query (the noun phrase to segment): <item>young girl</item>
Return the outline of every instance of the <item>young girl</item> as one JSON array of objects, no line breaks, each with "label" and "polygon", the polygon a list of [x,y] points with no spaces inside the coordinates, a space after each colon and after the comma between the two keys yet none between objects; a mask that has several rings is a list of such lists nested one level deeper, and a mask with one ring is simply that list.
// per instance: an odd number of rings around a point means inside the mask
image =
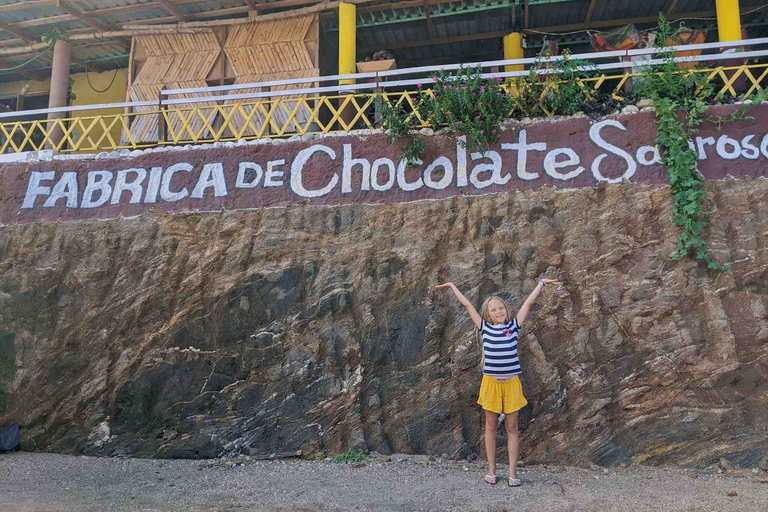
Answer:
[{"label": "young girl", "polygon": [[488,484],[495,485],[497,481],[495,457],[496,451],[496,431],[498,427],[498,419],[501,412],[506,415],[504,420],[508,436],[509,470],[509,487],[521,486],[521,482],[517,477],[517,462],[519,450],[518,425],[518,411],[527,404],[518,375],[521,373],[517,347],[519,326],[524,322],[532,307],[545,285],[558,283],[550,279],[540,279],[536,287],[522,305],[516,316],[512,318],[505,302],[497,296],[490,297],[483,303],[480,314],[453,283],[437,284],[436,289],[450,288],[469,314],[478,330],[482,333],[483,347],[483,377],[478,402],[485,411],[485,444],[489,467],[489,473],[483,478]]}]

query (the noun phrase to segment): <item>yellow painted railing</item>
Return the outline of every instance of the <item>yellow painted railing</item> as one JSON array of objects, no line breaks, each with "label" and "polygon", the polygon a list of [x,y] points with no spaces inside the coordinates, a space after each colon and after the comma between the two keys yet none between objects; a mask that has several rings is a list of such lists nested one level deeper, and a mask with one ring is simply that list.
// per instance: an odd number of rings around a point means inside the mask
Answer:
[{"label": "yellow painted railing", "polygon": [[[75,117],[52,120],[20,120],[0,123],[0,153],[35,151],[49,148],[61,152],[98,152],[122,149],[138,149],[165,145],[196,144],[250,139],[373,129],[378,127],[374,104],[376,96],[382,96],[392,105],[400,105],[418,120],[418,127],[426,126],[416,107],[418,95],[431,94],[429,90],[300,97],[285,97],[247,102],[214,105],[213,101],[190,108],[149,109],[139,112]],[[716,85],[719,97],[748,98],[768,82],[768,63],[694,70]],[[594,90],[610,91],[618,99],[631,78],[643,75],[627,72],[618,74],[606,74],[582,80],[583,85]],[[64,133],[58,143],[52,143],[52,134],[58,130]],[[118,140],[113,134],[119,128],[121,136]]]}]

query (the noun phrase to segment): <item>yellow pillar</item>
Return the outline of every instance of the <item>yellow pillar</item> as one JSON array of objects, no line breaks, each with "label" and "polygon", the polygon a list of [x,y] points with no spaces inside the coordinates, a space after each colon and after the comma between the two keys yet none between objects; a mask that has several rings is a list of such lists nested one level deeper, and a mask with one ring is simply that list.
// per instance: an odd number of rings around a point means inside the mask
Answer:
[{"label": "yellow pillar", "polygon": [[739,2],[738,0],[716,0],[717,24],[718,27],[719,41],[723,42],[730,41],[741,40],[741,28]]},{"label": "yellow pillar", "polygon": [[[518,32],[513,32],[503,38],[504,60],[519,59],[524,58],[524,55],[522,45],[522,34]],[[504,67],[506,72],[516,71],[520,71],[524,69],[524,65],[508,65]]]},{"label": "yellow pillar", "polygon": [[[339,75],[352,74],[356,73],[356,7],[354,4],[340,3],[339,8]],[[340,85],[352,84],[356,83],[354,79],[339,80]]]}]

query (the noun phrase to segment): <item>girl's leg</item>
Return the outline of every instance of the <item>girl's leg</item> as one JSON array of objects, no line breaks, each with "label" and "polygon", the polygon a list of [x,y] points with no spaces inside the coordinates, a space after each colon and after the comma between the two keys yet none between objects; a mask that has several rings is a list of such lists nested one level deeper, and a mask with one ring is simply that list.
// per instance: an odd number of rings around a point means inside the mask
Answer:
[{"label": "girl's leg", "polygon": [[499,414],[486,410],[485,411],[485,445],[489,469],[488,474],[492,475],[496,475],[496,462],[495,458],[496,446],[496,434],[498,426],[498,420]]},{"label": "girl's leg", "polygon": [[505,415],[505,424],[507,433],[508,443],[509,467],[509,474],[510,478],[517,478],[517,464],[519,453],[518,417],[518,411]]}]

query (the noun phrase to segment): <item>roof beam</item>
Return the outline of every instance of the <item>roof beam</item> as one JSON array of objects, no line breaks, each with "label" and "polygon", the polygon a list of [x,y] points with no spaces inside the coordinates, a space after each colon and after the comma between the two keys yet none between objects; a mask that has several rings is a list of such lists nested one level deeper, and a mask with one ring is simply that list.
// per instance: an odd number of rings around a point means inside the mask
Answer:
[{"label": "roof beam", "polygon": [[669,6],[666,10],[666,16],[673,14],[676,8],[679,1],[680,0],[672,0],[669,2]]},{"label": "roof beam", "polygon": [[[38,38],[33,34],[22,29],[0,21],[0,29],[13,33],[25,41],[33,43],[39,42]],[[73,55],[70,60],[85,67],[86,66],[86,62],[78,57]],[[102,66],[91,65],[90,67],[99,71],[103,71]]]},{"label": "roof beam", "polygon": [[[594,21],[579,24],[539,27],[535,27],[535,31],[545,31],[549,32],[568,31],[619,26],[623,25],[645,23],[653,23],[658,22],[658,16],[643,17],[623,19]],[[688,12],[667,16],[670,21],[680,18],[695,18],[712,17],[716,16],[715,11],[703,11],[699,12]]]},{"label": "roof beam", "polygon": [[[16,73],[28,79],[38,81],[42,81],[48,78],[33,71],[27,71],[22,68],[12,71],[7,71],[7,73]],[[13,67],[13,63],[10,63],[4,59],[0,59],[0,67],[5,68]]]},{"label": "roof beam", "polygon": [[50,5],[55,5],[56,0],[38,0],[34,1],[23,1],[1,5],[0,6],[0,12],[9,12],[26,9],[30,8],[39,7]]},{"label": "roof beam", "polygon": [[248,7],[252,10],[256,10],[258,9],[256,5],[253,1],[254,0],[245,0],[246,3]]},{"label": "roof beam", "polygon": [[587,23],[591,21],[594,11],[596,4],[596,0],[591,0],[587,13],[584,20],[584,23]]},{"label": "roof beam", "polygon": [[76,19],[100,31],[107,31],[110,29],[105,25],[100,23],[87,14],[82,13],[70,5],[64,0],[58,0],[56,5],[59,10],[74,17]]},{"label": "roof beam", "polygon": [[529,0],[525,0],[524,11],[524,28],[529,28]]},{"label": "roof beam", "polygon": [[384,49],[392,50],[422,46],[438,45],[492,38],[502,38],[508,33],[504,31],[493,32],[451,37],[431,40],[410,41],[391,44],[384,43],[376,46],[365,46],[357,49],[358,53],[368,53],[375,50]]},{"label": "roof beam", "polygon": [[178,21],[185,22],[189,21],[187,17],[178,10],[171,0],[158,0],[165,10],[174,16]]},{"label": "roof beam", "polygon": [[435,39],[435,33],[433,24],[431,18],[430,13],[430,9],[429,5],[428,0],[423,0],[428,31],[430,41]]}]

